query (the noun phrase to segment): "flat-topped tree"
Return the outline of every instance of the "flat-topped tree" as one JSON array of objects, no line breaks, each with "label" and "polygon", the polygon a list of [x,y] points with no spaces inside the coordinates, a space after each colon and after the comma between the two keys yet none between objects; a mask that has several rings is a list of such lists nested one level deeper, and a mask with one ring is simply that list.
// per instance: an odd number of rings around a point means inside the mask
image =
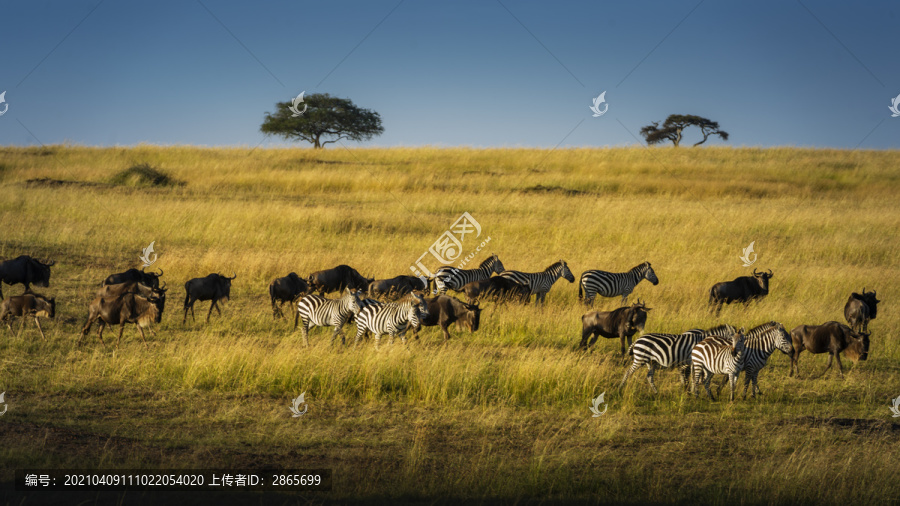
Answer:
[{"label": "flat-topped tree", "polygon": [[703,136],[702,140],[693,145],[696,146],[705,143],[710,135],[717,135],[724,140],[728,140],[729,134],[724,131],[719,129],[719,123],[702,117],[693,115],[670,115],[660,127],[658,121],[642,128],[640,132],[649,145],[655,144],[666,141],[671,141],[675,147],[678,147],[682,139],[682,134],[684,129],[691,126],[699,127]]},{"label": "flat-topped tree", "polygon": [[306,96],[302,102],[307,108],[298,116],[291,108],[293,102],[277,102],[275,113],[266,113],[265,119],[260,129],[263,133],[278,135],[286,139],[300,140],[312,143],[315,148],[323,148],[325,144],[336,142],[342,139],[357,141],[368,140],[384,131],[379,113],[358,107],[350,100],[317,93]]}]

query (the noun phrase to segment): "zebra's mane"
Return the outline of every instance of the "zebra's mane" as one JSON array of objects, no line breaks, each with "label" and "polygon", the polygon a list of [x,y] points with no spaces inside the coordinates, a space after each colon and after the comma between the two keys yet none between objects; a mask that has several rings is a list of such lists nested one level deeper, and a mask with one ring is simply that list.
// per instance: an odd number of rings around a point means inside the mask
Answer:
[{"label": "zebra's mane", "polygon": [[772,330],[778,327],[779,323],[774,321],[770,321],[759,325],[753,328],[746,333],[746,336],[748,339],[757,338],[765,335]]},{"label": "zebra's mane", "polygon": [[549,272],[555,269],[556,268],[561,267],[564,262],[565,261],[560,260],[555,262],[549,266],[543,271],[545,272]]},{"label": "zebra's mane", "polygon": [[496,254],[494,254],[489,257],[480,263],[479,268],[485,268],[489,266],[494,261],[498,258]]},{"label": "zebra's mane", "polygon": [[646,262],[646,261],[632,268],[629,272],[642,271],[649,267],[649,262]]},{"label": "zebra's mane", "polygon": [[722,324],[715,327],[709,329],[705,331],[705,335],[708,336],[716,335],[725,337],[730,336],[736,333],[737,331],[733,326],[726,324]]}]

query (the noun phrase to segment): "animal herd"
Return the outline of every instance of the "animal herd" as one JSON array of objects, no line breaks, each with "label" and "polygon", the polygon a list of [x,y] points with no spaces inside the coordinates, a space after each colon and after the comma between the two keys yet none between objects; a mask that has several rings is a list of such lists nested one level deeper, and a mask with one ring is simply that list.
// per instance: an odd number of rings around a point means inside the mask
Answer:
[{"label": "animal herd", "polygon": [[[540,272],[508,271],[495,253],[473,269],[442,267],[430,278],[403,275],[379,280],[365,277],[347,264],[315,272],[304,278],[293,272],[270,282],[268,292],[274,318],[284,317],[283,305],[288,302],[293,308],[295,330],[299,326],[304,345],[309,346],[308,333],[314,327],[332,327],[332,346],[339,335],[346,345],[343,329],[348,322],[356,324],[355,345],[372,334],[377,350],[382,336],[400,337],[405,345],[407,330],[412,329],[416,338],[422,326],[440,326],[445,340],[450,340],[449,325],[456,323],[474,333],[480,327],[480,301],[513,302],[543,304],[550,289],[561,277],[574,284],[575,278],[564,259],[558,260]],[[711,380],[715,374],[725,375],[719,389],[729,382],[732,400],[739,375],[744,371],[744,397],[752,383],[751,395],[759,393],[758,374],[776,348],[791,357],[790,376],[799,371],[799,356],[802,351],[830,354],[825,373],[836,360],[842,378],[841,352],[853,361],[866,360],[869,347],[868,324],[877,317],[877,292],[851,293],[843,311],[849,326],[832,320],[820,325],[800,325],[788,333],[782,324],[772,320],[749,330],[723,324],[707,330],[691,329],[680,334],[644,333],[650,309],[642,300],[610,311],[589,311],[582,316],[581,349],[590,349],[600,337],[620,340],[620,354],[632,361],[620,383],[620,389],[637,369],[646,365],[648,383],[655,392],[654,373],[659,368],[677,368],[683,385],[697,395],[701,383],[712,399]],[[105,326],[119,325],[118,345],[126,324],[135,324],[146,347],[144,329],[161,321],[168,289],[159,282],[164,273],[132,269],[105,277],[88,308],[88,316],[77,343],[81,343],[94,323],[99,323],[98,336],[100,343]],[[51,263],[23,255],[0,263],[0,320],[7,321],[14,316],[33,318],[45,340],[38,317],[54,318],[56,301],[31,291],[31,286],[49,287]],[[660,282],[649,261],[622,273],[588,269],[579,277],[578,298],[591,307],[596,297],[621,297],[623,305],[641,280],[656,285]],[[767,297],[773,273],[753,271],[752,275],[714,284],[709,291],[709,309],[718,316],[724,304],[747,303]],[[210,301],[206,322],[215,308],[222,315],[218,303],[229,299],[232,281],[237,278],[214,273],[186,281],[182,324],[186,324],[188,311],[195,321],[193,308],[196,301]],[[25,285],[24,294],[3,299],[2,283]],[[450,290],[465,294],[467,302],[445,295]],[[338,291],[338,299],[325,297]]]}]

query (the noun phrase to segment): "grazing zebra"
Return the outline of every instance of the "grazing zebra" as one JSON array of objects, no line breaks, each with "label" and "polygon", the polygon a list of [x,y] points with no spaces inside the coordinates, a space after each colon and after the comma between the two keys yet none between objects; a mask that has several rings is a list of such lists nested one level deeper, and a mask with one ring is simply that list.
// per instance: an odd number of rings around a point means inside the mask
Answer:
[{"label": "grazing zebra", "polygon": [[406,345],[405,333],[409,327],[418,327],[420,318],[428,314],[427,305],[422,295],[413,292],[397,302],[377,303],[368,305],[358,313],[356,318],[357,324],[357,332],[354,344],[358,344],[360,340],[369,330],[375,335],[375,348],[378,349],[381,335],[388,334],[392,345],[394,336],[399,335],[404,345]]},{"label": "grazing zebra", "polygon": [[704,340],[694,346],[691,353],[691,366],[692,376],[691,391],[696,396],[700,395],[696,390],[697,384],[702,380],[710,399],[715,400],[710,389],[710,382],[714,374],[726,374],[729,380],[731,393],[730,401],[733,401],[737,377],[745,366],[746,350],[744,328],[741,328],[737,333],[733,334],[729,342],[715,337]]},{"label": "grazing zebra", "polygon": [[490,278],[493,273],[502,273],[505,269],[497,254],[493,254],[481,263],[477,269],[460,269],[448,266],[442,267],[436,272],[433,278],[437,290],[439,294],[445,294],[448,288],[458,292],[468,283],[475,281],[481,281]]},{"label": "grazing zebra", "polygon": [[646,279],[656,286],[659,281],[649,262],[644,262],[628,271],[620,273],[614,273],[598,270],[587,270],[580,277],[578,299],[584,298],[585,304],[589,306],[593,305],[594,299],[597,294],[604,297],[612,297],[621,296],[623,305],[627,303],[627,298],[639,282]]},{"label": "grazing zebra", "polygon": [[653,382],[653,377],[656,368],[672,368],[676,367],[680,369],[680,379],[683,385],[687,386],[689,367],[691,360],[691,351],[695,344],[712,335],[731,336],[735,331],[734,327],[727,325],[721,325],[708,330],[694,329],[686,331],[680,335],[656,333],[645,334],[636,340],[629,349],[628,353],[634,356],[633,363],[626,372],[618,388],[622,388],[630,376],[641,366],[646,365],[648,370],[647,380],[654,392],[658,394],[658,390]]},{"label": "grazing zebra", "polygon": [[574,277],[564,260],[559,260],[545,269],[544,271],[535,273],[526,273],[518,271],[503,271],[499,275],[525,286],[529,288],[531,294],[535,294],[535,304],[543,303],[547,293],[555,282],[562,276],[571,283],[574,282]]},{"label": "grazing zebra", "polygon": [[307,295],[298,301],[294,327],[297,328],[298,320],[302,320],[303,324],[301,328],[304,345],[308,347],[308,332],[311,327],[322,326],[333,326],[332,344],[339,333],[342,339],[342,344],[345,344],[345,337],[342,329],[344,324],[355,314],[360,311],[360,304],[357,290],[345,289],[343,295],[340,299],[330,299],[314,294]]},{"label": "grazing zebra", "polygon": [[[771,354],[777,349],[790,356],[794,353],[790,335],[780,322],[771,321],[753,328],[745,334],[745,362],[743,370],[745,371],[743,398],[746,398],[748,388],[752,382],[753,387],[750,394],[755,398],[756,394],[762,395],[757,383],[759,371],[767,365],[767,361]],[[728,380],[727,375],[717,389],[717,394]],[[723,341],[725,345],[729,343]]]}]

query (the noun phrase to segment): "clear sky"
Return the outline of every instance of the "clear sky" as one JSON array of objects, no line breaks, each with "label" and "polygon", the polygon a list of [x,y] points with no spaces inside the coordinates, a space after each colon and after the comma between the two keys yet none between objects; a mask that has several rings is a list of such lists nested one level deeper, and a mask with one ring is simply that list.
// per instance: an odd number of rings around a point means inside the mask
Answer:
[{"label": "clear sky", "polygon": [[[0,145],[32,145],[68,142],[81,145],[188,144],[216,146],[264,146],[285,144],[258,131],[265,112],[301,93],[327,92],[380,112],[386,132],[364,146],[616,146],[637,144],[639,128],[674,113],[701,115],[717,121],[732,137],[726,144],[737,146],[797,146],[900,149],[900,117],[892,118],[888,107],[900,91],[900,3],[893,1],[844,2],[807,0],[746,1],[552,2],[497,0],[440,2],[419,0],[291,2],[73,0],[4,2],[0,4],[1,92],[6,91],[7,113],[0,117]],[[591,100],[606,90],[607,114],[592,118]],[[695,132],[687,134],[686,144],[700,139]]]}]

